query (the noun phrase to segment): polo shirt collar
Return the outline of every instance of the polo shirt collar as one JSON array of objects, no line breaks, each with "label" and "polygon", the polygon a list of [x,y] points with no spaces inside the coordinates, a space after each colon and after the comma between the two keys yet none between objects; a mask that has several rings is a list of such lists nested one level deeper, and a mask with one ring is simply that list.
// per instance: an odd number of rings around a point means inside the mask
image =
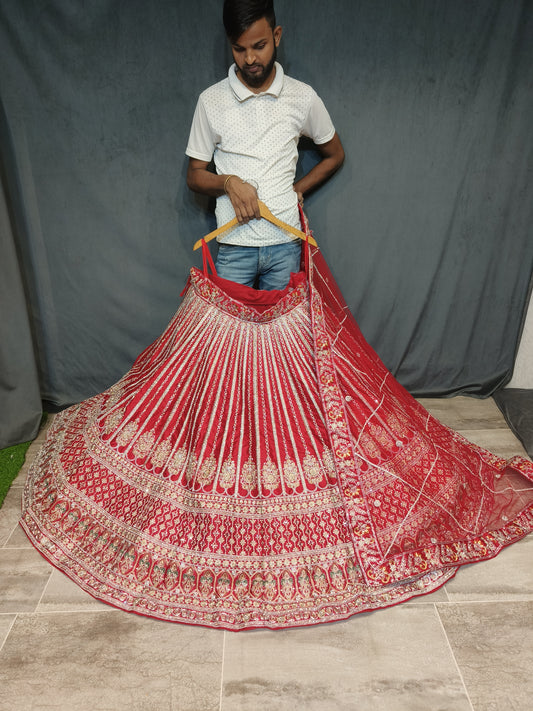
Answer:
[{"label": "polo shirt collar", "polygon": [[234,94],[239,101],[242,102],[250,98],[265,95],[271,95],[278,98],[283,87],[284,77],[284,72],[282,66],[277,62],[275,62],[276,73],[274,80],[268,89],[264,92],[257,94],[253,92],[240,81],[236,73],[236,65],[232,64],[228,72],[228,76],[231,88]]}]

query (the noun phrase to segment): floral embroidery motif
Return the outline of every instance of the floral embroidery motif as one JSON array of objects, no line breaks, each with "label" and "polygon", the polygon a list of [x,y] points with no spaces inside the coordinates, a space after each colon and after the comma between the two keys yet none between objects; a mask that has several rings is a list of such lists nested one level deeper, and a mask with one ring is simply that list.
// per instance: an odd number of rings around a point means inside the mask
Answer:
[{"label": "floral embroidery motif", "polygon": [[189,484],[196,475],[198,462],[197,456],[193,454],[188,457],[186,468],[186,480]]},{"label": "floral embroidery motif", "polygon": [[216,585],[215,588],[217,596],[221,598],[225,598],[230,594],[232,586],[232,580],[230,575],[226,572],[220,574],[216,581]]},{"label": "floral embroidery motif", "polygon": [[376,424],[369,424],[369,431],[373,439],[378,442],[385,449],[392,449],[394,446],[394,439],[384,427]]},{"label": "floral embroidery motif", "polygon": [[151,456],[152,463],[154,467],[161,468],[164,466],[169,457],[172,446],[170,440],[167,439],[158,444]]},{"label": "floral embroidery motif", "polygon": [[123,409],[116,410],[106,417],[103,424],[102,429],[103,433],[109,434],[115,430],[119,425],[121,423],[125,413],[125,408],[121,408]]},{"label": "floral embroidery motif", "polygon": [[280,478],[278,470],[276,466],[272,461],[268,460],[264,464],[261,471],[261,476],[263,487],[268,490],[273,490],[278,487],[280,482]]},{"label": "floral embroidery motif", "polygon": [[200,576],[199,580],[198,587],[200,594],[204,597],[208,597],[212,593],[214,585],[214,573],[210,570],[204,570]]},{"label": "floral embroidery motif", "polygon": [[249,460],[242,466],[241,483],[244,489],[249,492],[256,488],[258,483],[257,472],[257,468],[253,461]]},{"label": "floral embroidery motif", "polygon": [[196,588],[197,576],[196,572],[192,568],[188,567],[183,571],[181,579],[181,585],[184,592],[190,594]]},{"label": "floral embroidery motif", "polygon": [[290,600],[294,598],[296,591],[296,587],[294,578],[288,570],[283,570],[280,579],[280,590],[281,594],[285,599]]},{"label": "floral embroidery motif", "polygon": [[119,383],[111,388],[109,391],[109,395],[106,404],[106,408],[109,409],[113,407],[117,404],[122,397],[124,392],[124,387],[122,383]]},{"label": "floral embroidery motif", "polygon": [[331,451],[329,449],[325,449],[322,453],[322,459],[324,467],[329,477],[335,480],[336,476],[335,461]]},{"label": "floral embroidery motif", "polygon": [[187,460],[187,453],[185,449],[179,448],[174,454],[171,458],[167,466],[167,470],[169,475],[172,480],[178,479],[182,474],[185,468]]},{"label": "floral embroidery motif", "polygon": [[290,459],[286,459],[284,463],[283,470],[283,477],[286,485],[295,490],[301,483],[300,476],[297,465],[294,461]]},{"label": "floral embroidery motif", "polygon": [[197,479],[200,484],[204,486],[211,484],[215,476],[217,463],[216,462],[215,457],[211,456],[202,462],[199,470],[197,475]]},{"label": "floral embroidery motif", "polygon": [[303,465],[306,479],[312,484],[317,484],[321,480],[323,475],[321,467],[316,457],[310,454],[306,454],[303,459]]},{"label": "floral embroidery motif", "polygon": [[139,426],[137,422],[132,422],[127,423],[123,429],[119,431],[116,439],[117,443],[120,447],[124,447],[128,445],[133,438]]},{"label": "floral embroidery motif", "polygon": [[222,465],[219,479],[219,483],[224,489],[228,489],[232,487],[235,483],[236,471],[236,464],[232,461],[227,461]]},{"label": "floral embroidery motif", "polygon": [[380,460],[380,450],[372,437],[368,433],[362,432],[359,438],[359,444],[364,453],[369,457],[373,459]]},{"label": "floral embroidery motif", "polygon": [[244,599],[247,595],[250,587],[248,576],[244,573],[240,573],[235,579],[234,584],[234,594],[237,599],[240,600]]},{"label": "floral embroidery motif", "polygon": [[148,453],[152,448],[155,440],[155,436],[153,432],[146,432],[138,437],[133,446],[133,452],[136,458],[145,458]]},{"label": "floral embroidery motif", "polygon": [[306,569],[300,569],[297,576],[298,588],[301,596],[305,599],[309,598],[312,593],[312,587],[310,578],[309,574]]}]

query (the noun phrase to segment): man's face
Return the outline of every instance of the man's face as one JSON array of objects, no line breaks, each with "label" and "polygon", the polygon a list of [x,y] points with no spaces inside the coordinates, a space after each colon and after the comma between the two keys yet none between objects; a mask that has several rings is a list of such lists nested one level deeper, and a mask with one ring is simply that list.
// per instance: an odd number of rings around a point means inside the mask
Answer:
[{"label": "man's face", "polygon": [[279,25],[273,31],[266,19],[262,18],[251,25],[232,45],[233,57],[238,69],[238,77],[253,91],[257,92],[267,89],[273,79],[273,71],[277,48],[281,39],[282,29]]}]

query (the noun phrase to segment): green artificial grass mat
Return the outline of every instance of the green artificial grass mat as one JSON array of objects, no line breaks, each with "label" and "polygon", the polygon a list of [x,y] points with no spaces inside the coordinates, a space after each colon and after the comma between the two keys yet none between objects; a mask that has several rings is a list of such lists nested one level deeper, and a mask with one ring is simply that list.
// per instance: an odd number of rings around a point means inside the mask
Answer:
[{"label": "green artificial grass mat", "polygon": [[29,441],[0,450],[0,508],[12,483],[17,476],[24,463],[27,450],[32,442]]},{"label": "green artificial grass mat", "polygon": [[[17,476],[24,463],[25,459],[26,453],[32,441],[27,442],[11,446],[0,450],[0,508],[12,483]],[[41,429],[47,418],[47,413],[44,413],[40,425]]]}]

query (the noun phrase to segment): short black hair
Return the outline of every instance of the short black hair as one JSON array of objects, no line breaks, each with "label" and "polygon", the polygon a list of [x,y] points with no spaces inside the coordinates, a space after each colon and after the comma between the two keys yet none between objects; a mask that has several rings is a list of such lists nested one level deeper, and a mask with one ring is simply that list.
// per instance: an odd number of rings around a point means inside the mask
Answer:
[{"label": "short black hair", "polygon": [[276,27],[276,21],[273,4],[273,0],[225,0],[223,10],[223,21],[226,33],[230,41],[234,42],[255,22],[263,18],[267,19],[272,29]]}]

